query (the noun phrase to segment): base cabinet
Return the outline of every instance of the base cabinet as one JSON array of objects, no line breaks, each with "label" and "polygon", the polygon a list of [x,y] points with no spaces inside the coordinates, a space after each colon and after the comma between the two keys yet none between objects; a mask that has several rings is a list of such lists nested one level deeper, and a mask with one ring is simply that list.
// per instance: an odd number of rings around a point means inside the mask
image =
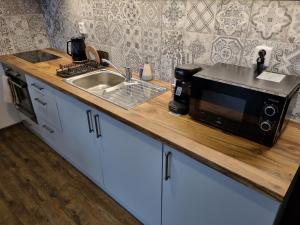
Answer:
[{"label": "base cabinet", "polygon": [[102,118],[101,128],[102,128],[104,152],[103,157],[103,166],[105,187],[112,196],[128,210],[145,224],[157,225],[161,224],[161,203],[162,147],[161,143],[110,117],[104,115]]},{"label": "base cabinet", "polygon": [[96,126],[98,129],[100,122],[100,118],[96,111],[84,104],[70,97],[60,93],[58,93],[57,102],[63,129],[63,138],[64,146],[62,154],[67,160],[71,161],[71,163],[98,184],[103,185],[101,153],[103,150],[102,141],[99,128],[96,132]]},{"label": "base cabinet", "polygon": [[279,206],[278,202],[243,185],[220,173],[202,164],[167,146],[164,146],[164,174],[162,208],[162,224],[165,225],[254,225],[272,225]]}]

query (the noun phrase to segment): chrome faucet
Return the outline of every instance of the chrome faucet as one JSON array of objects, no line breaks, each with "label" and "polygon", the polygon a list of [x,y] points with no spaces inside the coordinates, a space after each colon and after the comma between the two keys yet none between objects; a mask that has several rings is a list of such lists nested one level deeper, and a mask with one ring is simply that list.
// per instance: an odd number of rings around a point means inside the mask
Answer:
[{"label": "chrome faucet", "polygon": [[112,62],[106,59],[101,59],[103,63],[104,62],[108,64],[114,68],[115,69],[117,69],[115,70],[127,80],[125,81],[130,81],[132,78],[132,72],[130,67],[124,67],[125,69],[125,74],[120,71]]}]

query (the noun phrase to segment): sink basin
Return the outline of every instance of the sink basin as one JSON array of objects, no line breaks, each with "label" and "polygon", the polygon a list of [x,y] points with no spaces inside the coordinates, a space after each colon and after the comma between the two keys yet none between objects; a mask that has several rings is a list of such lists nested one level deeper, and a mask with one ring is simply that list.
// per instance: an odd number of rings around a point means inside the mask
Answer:
[{"label": "sink basin", "polygon": [[115,86],[125,81],[125,78],[117,73],[116,73],[109,71],[98,71],[94,72],[66,79],[66,82],[85,90],[88,90],[96,87],[99,90],[103,90],[107,88]]},{"label": "sink basin", "polygon": [[134,107],[145,102],[150,99],[155,97],[167,91],[167,89],[150,83],[134,79],[127,82],[123,76],[118,73],[106,70],[101,70],[66,79],[65,78],[65,82],[88,92],[96,96],[106,100],[125,109],[129,109]]}]

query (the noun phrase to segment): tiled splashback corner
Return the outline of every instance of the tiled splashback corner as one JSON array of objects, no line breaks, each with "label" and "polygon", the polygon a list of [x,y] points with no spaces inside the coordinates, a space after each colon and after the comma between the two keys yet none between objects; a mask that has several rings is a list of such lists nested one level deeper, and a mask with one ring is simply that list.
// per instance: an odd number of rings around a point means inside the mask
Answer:
[{"label": "tiled splashback corner", "polygon": [[35,0],[28,0],[24,1],[18,0],[0,0],[0,55],[13,53],[49,47],[49,43],[47,35],[39,2]]}]

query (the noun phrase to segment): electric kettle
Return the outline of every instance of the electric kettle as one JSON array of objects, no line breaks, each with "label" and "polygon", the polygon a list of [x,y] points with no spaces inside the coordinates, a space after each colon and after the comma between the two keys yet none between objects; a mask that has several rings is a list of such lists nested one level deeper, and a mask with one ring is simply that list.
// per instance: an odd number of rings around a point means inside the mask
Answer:
[{"label": "electric kettle", "polygon": [[[83,37],[72,37],[71,40],[67,42],[67,52],[72,58],[74,62],[81,62],[87,60],[86,51],[85,38]],[[68,43],[71,43],[71,47],[70,49],[70,44]]]}]

